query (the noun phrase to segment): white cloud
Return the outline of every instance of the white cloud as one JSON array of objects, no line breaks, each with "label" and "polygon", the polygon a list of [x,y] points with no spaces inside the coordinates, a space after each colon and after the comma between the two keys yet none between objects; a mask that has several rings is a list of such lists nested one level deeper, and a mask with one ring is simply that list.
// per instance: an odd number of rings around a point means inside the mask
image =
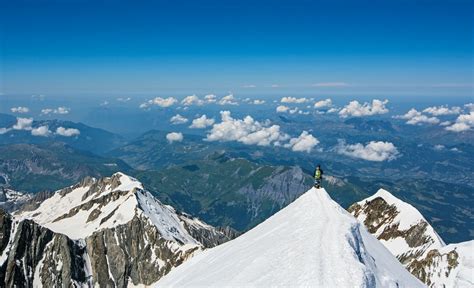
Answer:
[{"label": "white cloud", "polygon": [[352,101],[342,109],[339,112],[340,117],[345,118],[352,116],[353,117],[372,116],[370,115],[383,114],[387,113],[390,111],[384,106],[388,103],[388,99],[383,101],[377,99],[373,99],[371,104],[366,102],[362,104],[357,101]]},{"label": "white cloud", "polygon": [[10,128],[6,128],[2,127],[1,129],[0,127],[0,135],[4,134],[10,131],[12,129]]},{"label": "white cloud", "polygon": [[29,108],[28,107],[24,107],[20,106],[18,107],[13,107],[10,109],[12,113],[27,113],[29,112]]},{"label": "white cloud", "polygon": [[201,129],[211,126],[215,123],[215,120],[212,118],[207,118],[207,116],[206,115],[202,115],[202,116],[193,120],[191,126],[190,124],[189,128],[197,129]]},{"label": "white cloud", "polygon": [[39,127],[31,129],[31,134],[34,136],[39,136],[46,137],[50,135],[51,131],[50,131],[48,126],[46,125],[42,126]]},{"label": "white cloud", "polygon": [[474,111],[472,111],[468,114],[463,114],[458,116],[455,123],[452,125],[445,128],[446,130],[454,132],[461,132],[469,130],[474,127]]},{"label": "white cloud", "polygon": [[64,107],[62,106],[54,109],[50,108],[46,108],[41,110],[41,114],[46,115],[51,114],[49,113],[58,114],[68,114],[70,112],[70,108]]},{"label": "white cloud", "polygon": [[246,84],[248,85],[244,85],[241,87],[246,88],[256,88],[257,86],[253,84]]},{"label": "white cloud", "polygon": [[99,105],[102,106],[106,106],[110,103],[109,102],[105,100],[106,101],[104,101]]},{"label": "white cloud", "polygon": [[400,119],[408,120],[405,124],[416,125],[425,123],[428,124],[437,124],[441,121],[438,118],[434,117],[429,117],[425,115],[413,108],[406,113],[407,114],[394,116],[393,118]]},{"label": "white cloud", "polygon": [[215,103],[217,100],[217,96],[213,94],[209,94],[204,97],[204,98],[206,102],[211,103]]},{"label": "white cloud", "polygon": [[220,99],[219,104],[222,105],[238,105],[238,104],[235,99],[233,95],[234,94],[230,94]]},{"label": "white cloud", "polygon": [[179,114],[176,114],[176,115],[170,118],[170,122],[175,125],[187,123],[188,121],[188,119],[184,117]]},{"label": "white cloud", "polygon": [[423,110],[423,112],[428,113],[434,116],[452,115],[456,115],[461,113],[461,107],[455,106],[450,108],[446,106],[437,106],[439,107],[434,106],[433,107],[429,107]]},{"label": "white cloud", "polygon": [[323,108],[332,106],[332,101],[329,97],[328,99],[318,101],[314,104],[314,108]]},{"label": "white cloud", "polygon": [[178,101],[176,98],[172,97],[165,98],[159,97],[157,97],[155,98],[146,102],[142,103],[139,107],[144,109],[149,107],[153,105],[160,106],[158,107],[166,108],[171,106],[178,102]]},{"label": "white cloud", "polygon": [[439,151],[445,149],[445,146],[440,144],[438,144],[433,147],[435,151],[436,150]]},{"label": "white cloud", "polygon": [[342,82],[324,82],[320,83],[316,83],[311,86],[315,87],[345,87],[349,85],[348,83]]},{"label": "white cloud", "polygon": [[261,105],[265,103],[265,100],[261,100],[257,99],[253,101],[252,104],[257,105]]},{"label": "white cloud", "polygon": [[13,128],[15,130],[31,130],[32,128],[31,126],[33,122],[33,118],[25,118],[17,117],[17,123],[13,125],[12,129]]},{"label": "white cloud", "polygon": [[75,136],[80,135],[80,130],[74,128],[70,128],[58,127],[55,133],[62,136],[67,137]]},{"label": "white cloud", "polygon": [[309,99],[302,97],[304,98],[288,97],[284,97],[279,101],[282,103],[293,103],[298,104],[305,103],[309,101]]},{"label": "white cloud", "polygon": [[185,106],[197,105],[200,106],[204,104],[204,101],[200,99],[199,98],[199,97],[195,95],[191,95],[184,98],[181,102],[181,104],[183,104]]},{"label": "white cloud", "polygon": [[469,104],[465,104],[464,107],[468,109],[468,110],[472,112],[473,110],[474,112],[474,103],[467,103]]},{"label": "white cloud", "polygon": [[360,143],[354,144],[347,144],[343,141],[340,141],[336,148],[336,152],[344,155],[369,161],[374,161],[379,162],[388,160],[389,161],[396,159],[399,155],[397,148],[390,142],[376,141],[372,141],[364,145]]},{"label": "white cloud", "polygon": [[287,134],[281,133],[279,125],[272,125],[267,121],[263,123],[254,120],[251,116],[247,116],[243,119],[232,119],[230,111],[220,111],[222,122],[214,124],[211,130],[207,135],[206,140],[211,141],[237,141],[249,145],[254,145],[267,146],[271,144],[275,144],[279,141],[285,140],[289,138]]},{"label": "white cloud", "polygon": [[284,113],[288,112],[288,111],[290,108],[284,105],[278,105],[280,106],[276,107],[276,112],[279,113]]},{"label": "white cloud", "polygon": [[450,121],[446,121],[442,122],[438,125],[443,126],[448,126],[452,124],[452,122]]},{"label": "white cloud", "polygon": [[339,111],[339,109],[335,108],[331,108],[325,113],[335,113]]},{"label": "white cloud", "polygon": [[129,97],[120,97],[116,99],[118,102],[124,102],[124,103],[129,101],[132,99]]},{"label": "white cloud", "polygon": [[166,135],[166,139],[167,139],[169,143],[177,142],[181,142],[183,139],[183,134],[179,132],[171,132]]},{"label": "white cloud", "polygon": [[284,147],[286,148],[290,148],[294,151],[299,152],[311,152],[311,151],[315,146],[319,144],[319,140],[310,134],[306,131],[303,131],[299,137],[290,139],[289,143],[285,144]]}]

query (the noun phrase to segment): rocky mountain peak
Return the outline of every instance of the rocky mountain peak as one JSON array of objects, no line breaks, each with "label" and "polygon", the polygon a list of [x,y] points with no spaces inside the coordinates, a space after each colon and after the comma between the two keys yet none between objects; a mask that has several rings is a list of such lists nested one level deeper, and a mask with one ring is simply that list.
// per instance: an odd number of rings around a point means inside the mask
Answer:
[{"label": "rocky mountain peak", "polygon": [[414,275],[430,287],[465,287],[462,285],[473,286],[474,272],[473,249],[474,241],[470,241],[456,244],[446,245],[430,224],[415,207],[399,199],[383,188],[372,196],[351,205],[348,211],[367,227],[368,231],[379,239],[384,246]]}]

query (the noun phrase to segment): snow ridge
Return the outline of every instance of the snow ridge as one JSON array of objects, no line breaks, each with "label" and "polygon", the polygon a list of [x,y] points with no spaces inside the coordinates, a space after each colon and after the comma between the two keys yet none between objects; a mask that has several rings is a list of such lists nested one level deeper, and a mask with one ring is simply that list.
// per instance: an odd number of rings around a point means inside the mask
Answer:
[{"label": "snow ridge", "polygon": [[218,287],[241,286],[249,287],[274,286],[349,287],[423,287],[422,283],[415,278],[392,256],[390,252],[347,212],[329,197],[325,190],[312,188],[292,203],[253,229],[233,240],[201,253],[173,270],[157,283],[157,287]]}]

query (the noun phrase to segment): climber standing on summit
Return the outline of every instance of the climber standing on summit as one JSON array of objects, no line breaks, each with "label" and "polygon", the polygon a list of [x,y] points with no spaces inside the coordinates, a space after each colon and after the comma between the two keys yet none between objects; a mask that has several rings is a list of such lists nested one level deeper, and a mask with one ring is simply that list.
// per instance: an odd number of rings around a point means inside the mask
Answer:
[{"label": "climber standing on summit", "polygon": [[321,188],[322,179],[323,175],[323,171],[320,166],[319,164],[318,164],[314,173],[314,177],[315,181],[314,187],[318,189]]}]

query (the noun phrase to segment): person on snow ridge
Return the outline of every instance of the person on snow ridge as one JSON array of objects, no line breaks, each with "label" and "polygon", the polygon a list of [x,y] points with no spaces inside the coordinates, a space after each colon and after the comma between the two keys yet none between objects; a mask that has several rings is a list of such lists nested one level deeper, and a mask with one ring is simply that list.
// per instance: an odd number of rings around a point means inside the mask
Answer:
[{"label": "person on snow ridge", "polygon": [[315,184],[314,185],[317,189],[321,188],[322,179],[323,175],[323,171],[320,166],[319,164],[318,164],[314,173]]}]

